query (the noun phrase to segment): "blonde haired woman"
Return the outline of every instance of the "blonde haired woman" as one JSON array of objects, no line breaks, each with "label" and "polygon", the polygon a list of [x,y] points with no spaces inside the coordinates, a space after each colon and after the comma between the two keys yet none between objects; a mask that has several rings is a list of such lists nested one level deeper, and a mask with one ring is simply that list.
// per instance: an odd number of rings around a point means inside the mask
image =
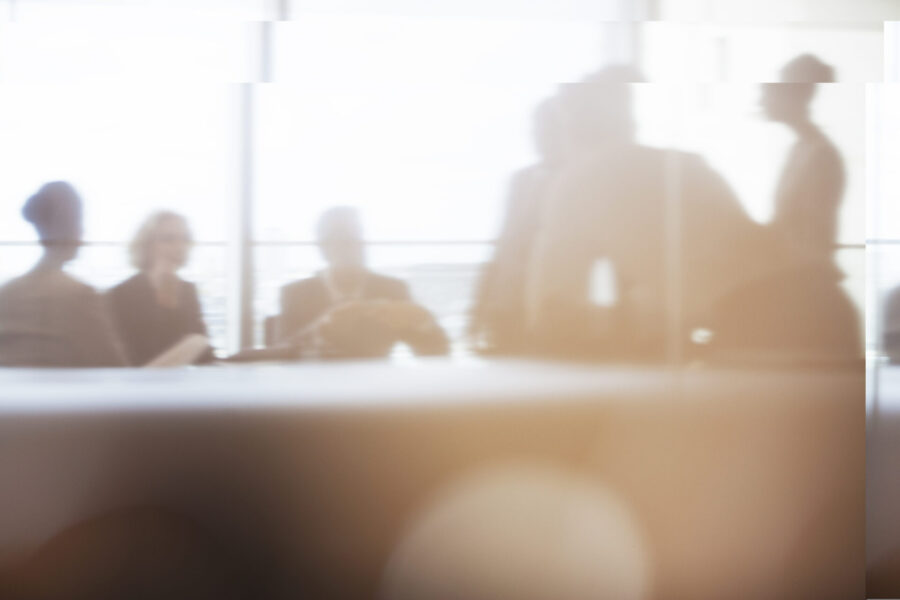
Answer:
[{"label": "blonde haired woman", "polygon": [[[203,321],[195,285],[180,278],[176,272],[187,263],[192,243],[192,236],[186,220],[182,215],[169,211],[159,211],[150,215],[139,228],[130,245],[131,261],[138,273],[109,290],[108,294],[113,317],[130,363],[136,366],[145,365],[192,334],[206,335],[206,327]],[[197,362],[212,360],[212,350],[207,350]]]}]

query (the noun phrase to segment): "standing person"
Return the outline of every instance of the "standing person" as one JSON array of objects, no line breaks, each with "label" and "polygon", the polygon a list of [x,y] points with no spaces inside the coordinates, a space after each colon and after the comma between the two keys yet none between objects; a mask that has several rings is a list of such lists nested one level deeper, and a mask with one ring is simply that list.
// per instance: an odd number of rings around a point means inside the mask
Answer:
[{"label": "standing person", "polygon": [[[688,358],[693,331],[712,330],[712,349],[717,356],[855,359],[858,354],[857,321],[851,304],[834,277],[821,268],[799,268],[790,244],[777,228],[758,225],[747,215],[725,180],[700,157],[683,151],[648,147],[635,141],[630,82],[638,80],[632,68],[609,67],[567,88],[562,96],[576,151],[555,181],[540,224],[528,288],[530,325],[539,347],[558,356],[607,356],[680,361]],[[590,274],[597,259],[608,259],[616,275],[617,303],[612,312],[589,301]]]},{"label": "standing person", "polygon": [[[751,221],[724,180],[699,156],[678,150],[649,147],[636,142],[631,83],[641,80],[640,74],[628,66],[610,66],[562,90],[559,96],[573,152],[552,185],[536,238],[528,286],[530,324],[538,349],[565,356],[621,355],[641,359],[660,359],[671,347],[667,343],[684,343],[693,329],[703,326],[716,299],[746,278],[761,275],[770,265],[764,256],[757,254],[762,227]],[[598,307],[590,302],[591,275],[598,260],[608,260],[614,272],[618,297],[615,307]]]},{"label": "standing person", "polygon": [[[115,323],[130,363],[136,366],[143,366],[191,334],[207,336],[195,285],[180,278],[177,273],[187,262],[192,242],[192,236],[186,220],[182,215],[169,211],[160,211],[150,215],[139,228],[130,245],[131,260],[138,273],[110,289],[107,294]],[[213,358],[211,349],[207,348],[197,360],[205,363]]]},{"label": "standing person", "polygon": [[405,342],[419,355],[445,354],[449,344],[445,334],[432,315],[422,306],[413,302],[406,283],[402,280],[374,273],[366,265],[361,223],[357,212],[353,207],[341,206],[329,209],[320,217],[316,232],[318,246],[327,266],[315,276],[288,284],[282,289],[279,340],[282,344],[293,345],[303,352],[311,351],[318,355],[346,357],[373,357],[386,356],[397,341]]},{"label": "standing person", "polygon": [[[749,348],[768,348],[768,354],[800,355],[817,360],[858,359],[862,354],[858,316],[849,299],[837,285],[843,275],[834,261],[839,211],[844,189],[845,177],[843,161],[836,147],[811,119],[810,108],[818,83],[835,81],[833,69],[812,55],[804,54],[788,62],[781,70],[781,83],[762,85],[761,105],[768,119],[786,125],[796,136],[776,189],[774,213],[769,229],[785,249],[784,259],[770,277],[744,286],[725,297],[718,303],[713,327],[718,330],[716,345],[722,350],[743,352]],[[740,313],[752,317],[739,320]]]},{"label": "standing person", "polygon": [[57,181],[43,185],[25,204],[21,213],[37,230],[43,250],[43,256],[29,272],[8,282],[0,288],[0,364],[12,366],[59,367],[101,367],[124,366],[126,361],[101,295],[88,285],[64,272],[65,265],[77,256],[82,236],[82,201],[75,189],[67,182]]},{"label": "standing person", "polygon": [[530,255],[534,246],[544,199],[554,177],[562,168],[566,147],[558,100],[553,96],[541,103],[535,112],[533,132],[539,157],[535,163],[516,172],[512,177],[503,225],[495,246],[493,257],[484,267],[479,280],[474,303],[470,313],[469,334],[477,349],[492,353],[514,353],[523,351],[528,347],[525,305],[525,284]]},{"label": "standing person", "polygon": [[774,216],[770,225],[795,251],[799,260],[829,265],[837,273],[837,268],[832,262],[837,235],[838,214],[844,190],[845,180],[844,164],[839,152],[831,141],[810,118],[810,104],[815,94],[818,82],[834,82],[834,70],[813,55],[805,54],[793,59],[781,69],[781,83],[763,84],[761,105],[767,118],[790,127],[796,138],[781,175],[776,192]]}]

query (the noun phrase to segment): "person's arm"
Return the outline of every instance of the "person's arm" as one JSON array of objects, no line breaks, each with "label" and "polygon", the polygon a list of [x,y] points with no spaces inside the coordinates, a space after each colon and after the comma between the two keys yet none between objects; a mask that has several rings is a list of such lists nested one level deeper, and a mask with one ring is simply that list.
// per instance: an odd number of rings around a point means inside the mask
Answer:
[{"label": "person's arm", "polygon": [[595,176],[590,168],[579,165],[561,174],[548,190],[533,239],[533,249],[525,259],[528,263],[523,284],[525,330],[535,339],[566,338],[572,330],[583,329],[583,324],[575,316],[587,303],[589,273],[594,260],[601,256],[600,247],[604,238],[604,229],[612,225],[607,222],[599,222],[596,216],[597,194]]},{"label": "person's arm", "polygon": [[375,300],[368,303],[372,308],[374,319],[385,326],[387,331],[392,331],[395,338],[409,345],[415,354],[425,356],[446,355],[449,350],[449,342],[448,337],[435,318],[426,308],[412,300],[404,282],[402,286],[403,294],[397,293],[397,299],[391,300]]},{"label": "person's arm", "polygon": [[711,302],[750,282],[761,280],[785,265],[787,249],[772,228],[759,225],[748,215],[728,182],[699,157],[689,154],[685,160],[682,223],[683,237],[681,262],[691,279],[684,283],[695,298],[707,298]]},{"label": "person's arm", "polygon": [[293,286],[288,285],[281,288],[280,297],[280,314],[277,321],[276,338],[276,342],[280,344],[288,342],[291,338],[297,334],[300,328],[298,322],[297,308],[296,307],[297,303],[294,298]]},{"label": "person's arm", "polygon": [[806,178],[809,182],[805,192],[806,208],[803,212],[803,221],[797,224],[799,241],[812,256],[831,257],[834,253],[838,235],[839,212],[844,193],[845,179],[843,162],[837,150],[829,145],[824,145],[811,158],[806,168]]},{"label": "person's arm", "polygon": [[81,367],[123,367],[129,364],[112,321],[107,304],[99,293],[85,286],[72,300],[73,316],[69,324],[71,334],[79,350]]},{"label": "person's arm", "polygon": [[398,279],[387,280],[390,285],[386,290],[384,296],[385,299],[407,302],[412,302],[412,295],[408,285],[405,281]]},{"label": "person's arm", "polygon": [[476,347],[491,344],[496,341],[490,339],[496,334],[498,309],[504,311],[512,309],[514,315],[524,303],[524,273],[527,267],[528,254],[534,242],[534,232],[537,226],[537,210],[534,184],[529,185],[528,169],[515,173],[510,183],[502,226],[495,243],[492,257],[483,265],[476,284],[466,332],[469,342]]},{"label": "person's arm", "polygon": [[132,324],[133,317],[132,311],[139,310],[140,301],[132,299],[127,292],[127,288],[114,287],[103,294],[104,305],[111,321],[116,338],[129,365],[137,365],[139,361],[135,355],[135,351],[131,342],[131,336],[135,335],[135,328]]},{"label": "person's arm", "polygon": [[185,309],[187,318],[188,330],[184,333],[197,334],[208,336],[208,331],[203,316],[196,285],[189,282],[185,282],[186,288],[186,304]]},{"label": "person's arm", "polygon": [[196,285],[190,282],[185,282],[186,288],[186,305],[185,309],[187,314],[187,330],[180,343],[189,338],[198,339],[199,336],[207,340],[206,348],[199,354],[193,362],[196,364],[207,364],[215,361],[216,357],[212,347],[209,343],[208,336],[208,331],[203,316]]},{"label": "person's arm", "polygon": [[449,340],[444,330],[440,326],[437,321],[432,315],[428,314],[428,319],[423,319],[404,336],[404,339],[416,355],[423,356],[442,356],[449,353]]}]

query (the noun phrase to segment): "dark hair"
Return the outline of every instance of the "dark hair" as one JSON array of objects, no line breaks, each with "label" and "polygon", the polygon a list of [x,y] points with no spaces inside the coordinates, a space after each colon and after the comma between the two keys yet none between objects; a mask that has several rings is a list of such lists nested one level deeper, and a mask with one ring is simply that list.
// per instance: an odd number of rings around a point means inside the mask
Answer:
[{"label": "dark hair", "polygon": [[835,72],[833,67],[825,63],[815,56],[811,54],[803,54],[796,57],[783,66],[781,73],[781,81],[787,83],[829,83],[835,81]]},{"label": "dark hair", "polygon": [[81,219],[81,200],[73,186],[66,181],[54,181],[44,185],[26,201],[22,209],[23,218],[36,228],[42,240],[52,239],[64,236],[73,229],[74,223]]},{"label": "dark hair", "polygon": [[614,64],[607,66],[584,77],[581,81],[564,85],[560,92],[560,97],[571,134],[588,141],[621,136],[632,137],[634,128],[632,109],[632,84],[645,81],[638,69],[629,65]]}]

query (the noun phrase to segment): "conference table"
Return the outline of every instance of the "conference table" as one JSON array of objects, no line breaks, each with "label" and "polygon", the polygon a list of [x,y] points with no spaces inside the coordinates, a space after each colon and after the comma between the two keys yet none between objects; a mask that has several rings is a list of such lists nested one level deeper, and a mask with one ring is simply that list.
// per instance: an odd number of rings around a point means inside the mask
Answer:
[{"label": "conference table", "polygon": [[[514,578],[573,581],[568,562],[587,561],[586,572],[608,581],[621,576],[627,548],[633,597],[695,600],[728,598],[864,598],[866,414],[864,368],[732,368],[573,364],[543,361],[423,359],[395,364],[377,361],[109,370],[0,369],[0,564],[19,561],[62,530],[91,516],[126,506],[158,506],[189,516],[264,565],[279,598],[403,598],[407,580],[445,590],[470,576],[469,587],[501,571]],[[576,545],[541,522],[562,505],[570,532],[599,531]],[[496,549],[489,569],[475,577],[463,562],[487,545]],[[495,526],[517,509],[526,517],[508,531]],[[495,597],[512,597],[488,580]],[[579,512],[564,508],[577,495]],[[532,563],[515,561],[527,549]]]}]

